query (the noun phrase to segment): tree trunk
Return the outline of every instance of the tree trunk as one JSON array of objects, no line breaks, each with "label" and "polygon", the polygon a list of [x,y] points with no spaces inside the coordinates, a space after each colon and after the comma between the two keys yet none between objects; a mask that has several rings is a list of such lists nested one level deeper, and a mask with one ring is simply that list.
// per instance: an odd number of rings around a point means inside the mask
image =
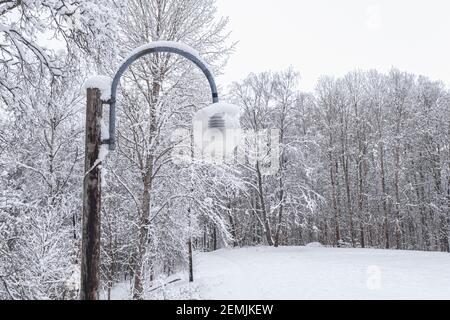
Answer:
[{"label": "tree trunk", "polygon": [[213,251],[216,251],[218,247],[217,244],[217,229],[215,225],[213,227],[213,235],[212,233],[213,241]]},{"label": "tree trunk", "polygon": [[280,204],[279,207],[278,220],[274,246],[277,247],[279,246],[280,238],[281,227],[282,225],[283,214],[284,204],[283,206],[284,198],[284,188],[283,179],[284,178],[280,177],[279,184],[280,189],[279,194],[279,200]]},{"label": "tree trunk", "polygon": [[283,147],[281,154],[279,154],[279,186],[278,199],[279,203],[278,218],[276,230],[274,246],[278,248],[280,241],[280,235],[282,226],[284,205],[284,178],[285,166],[284,147],[285,125],[285,117],[287,116],[286,112],[287,101],[283,105],[281,121],[280,126],[279,145]]},{"label": "tree trunk", "polygon": [[228,208],[229,210],[228,214],[231,230],[231,234],[233,238],[233,247],[237,247],[238,246],[238,242],[237,237],[236,228],[233,217],[231,209],[231,205],[230,203]]},{"label": "tree trunk", "polygon": [[193,262],[192,245],[192,239],[193,238],[189,237],[188,242],[188,249],[189,271],[189,282],[193,282],[194,281],[193,272]]},{"label": "tree trunk", "polygon": [[268,245],[273,247],[274,243],[274,242],[272,238],[272,234],[269,221],[267,215],[267,213],[264,198],[262,176],[260,168],[260,164],[258,160],[256,163],[256,168],[258,184],[258,189],[259,203],[261,208],[262,214],[263,223],[264,231]]},{"label": "tree trunk", "polygon": [[[153,175],[153,165],[154,157],[151,150],[148,150],[148,154],[145,160],[143,171],[143,184],[144,188],[143,193],[141,213],[140,221],[139,240],[138,255],[136,260],[135,273],[135,281],[133,294],[133,298],[137,300],[143,299],[143,285],[144,261],[147,249],[150,217],[152,181]],[[149,136],[149,144],[151,145],[153,140],[157,137],[154,136],[157,130],[156,115],[156,106],[161,88],[160,85],[160,80],[155,80],[152,82],[151,93],[151,100],[149,106]]]},{"label": "tree trunk", "polygon": [[399,204],[400,203],[399,188],[399,181],[400,151],[398,146],[397,145],[395,152],[395,167],[394,182],[395,204],[395,210],[396,222],[395,227],[396,243],[397,249],[402,249],[402,233],[401,220]]},{"label": "tree trunk", "polygon": [[390,248],[389,227],[389,213],[387,201],[387,197],[386,182],[385,174],[384,153],[384,148],[382,143],[381,142],[379,146],[380,154],[381,178],[382,192],[382,202],[384,214],[384,221],[385,243],[385,248],[388,249]]},{"label": "tree trunk", "polygon": [[342,156],[342,163],[344,174],[344,181],[346,189],[347,206],[348,214],[349,212],[350,235],[352,246],[354,247],[356,246],[354,232],[354,221],[352,203],[350,189],[350,183],[349,174],[348,161],[347,156]]},{"label": "tree trunk", "polygon": [[[335,238],[336,246],[340,246],[341,241],[340,226],[340,211],[339,200],[337,196],[336,187],[336,177],[338,165],[338,163],[333,163],[333,161],[331,153],[330,154],[330,175],[332,194],[333,207],[335,224]],[[334,166],[336,166],[336,171],[335,173]]]},{"label": "tree trunk", "polygon": [[[448,151],[447,164],[448,162],[447,173],[447,209],[446,207],[447,213],[447,235],[448,251],[450,254],[450,145],[447,144]],[[448,135],[448,139],[450,139],[450,127],[449,125]]]},{"label": "tree trunk", "polygon": [[150,213],[150,197],[151,185],[152,165],[150,161],[151,157],[149,157],[149,161],[147,163],[147,170],[146,174],[144,178],[144,186],[143,197],[140,220],[139,235],[139,245],[136,259],[134,284],[133,299],[139,300],[143,300],[143,274],[144,262],[146,251],[148,244],[149,223]]}]

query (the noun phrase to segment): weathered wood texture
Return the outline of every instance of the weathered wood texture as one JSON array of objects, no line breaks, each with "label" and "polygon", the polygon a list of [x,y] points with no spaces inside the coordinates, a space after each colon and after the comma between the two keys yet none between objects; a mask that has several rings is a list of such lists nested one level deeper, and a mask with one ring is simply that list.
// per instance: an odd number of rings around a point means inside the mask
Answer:
[{"label": "weathered wood texture", "polygon": [[81,277],[80,300],[97,300],[99,296],[98,290],[100,282],[99,265],[100,267],[100,232],[101,210],[101,162],[98,160],[101,146],[101,128],[102,108],[101,93],[99,89],[87,89],[86,125],[85,150],[85,172],[83,194],[83,219],[81,263]]}]

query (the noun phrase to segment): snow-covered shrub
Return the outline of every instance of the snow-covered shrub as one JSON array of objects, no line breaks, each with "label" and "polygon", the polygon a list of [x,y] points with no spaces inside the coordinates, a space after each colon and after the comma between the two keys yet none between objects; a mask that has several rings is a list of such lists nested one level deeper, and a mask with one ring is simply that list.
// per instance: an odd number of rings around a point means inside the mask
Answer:
[{"label": "snow-covered shrub", "polygon": [[72,265],[75,251],[73,246],[71,226],[66,223],[62,208],[55,207],[46,209],[38,208],[24,208],[17,214],[12,214],[2,211],[0,217],[2,224],[0,235],[0,297],[6,299],[62,299],[67,297],[75,298],[68,291],[66,284],[73,275]]}]

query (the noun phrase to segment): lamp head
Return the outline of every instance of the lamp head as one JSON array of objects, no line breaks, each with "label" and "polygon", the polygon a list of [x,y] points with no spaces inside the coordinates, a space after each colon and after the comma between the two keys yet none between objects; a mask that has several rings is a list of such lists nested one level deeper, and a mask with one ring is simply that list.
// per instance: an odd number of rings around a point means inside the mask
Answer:
[{"label": "lamp head", "polygon": [[194,117],[194,140],[197,153],[218,159],[232,153],[240,142],[240,108],[231,104],[218,102],[211,105],[198,111]]}]

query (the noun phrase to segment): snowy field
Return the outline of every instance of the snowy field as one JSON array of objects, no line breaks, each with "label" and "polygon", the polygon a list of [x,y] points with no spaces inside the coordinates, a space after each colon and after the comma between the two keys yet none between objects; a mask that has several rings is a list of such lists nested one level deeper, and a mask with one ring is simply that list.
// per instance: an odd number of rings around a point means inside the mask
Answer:
[{"label": "snowy field", "polygon": [[[450,254],[442,253],[365,249],[346,249],[328,248],[313,245],[302,247],[225,249],[210,253],[200,253],[196,255],[194,268],[195,282],[191,286],[185,280],[169,285],[163,290],[155,290],[155,298],[210,299],[252,299],[256,300],[273,299],[424,299],[450,299]],[[128,290],[126,284],[121,284],[114,290],[113,299],[128,299]],[[173,279],[181,276],[177,274]]]}]

